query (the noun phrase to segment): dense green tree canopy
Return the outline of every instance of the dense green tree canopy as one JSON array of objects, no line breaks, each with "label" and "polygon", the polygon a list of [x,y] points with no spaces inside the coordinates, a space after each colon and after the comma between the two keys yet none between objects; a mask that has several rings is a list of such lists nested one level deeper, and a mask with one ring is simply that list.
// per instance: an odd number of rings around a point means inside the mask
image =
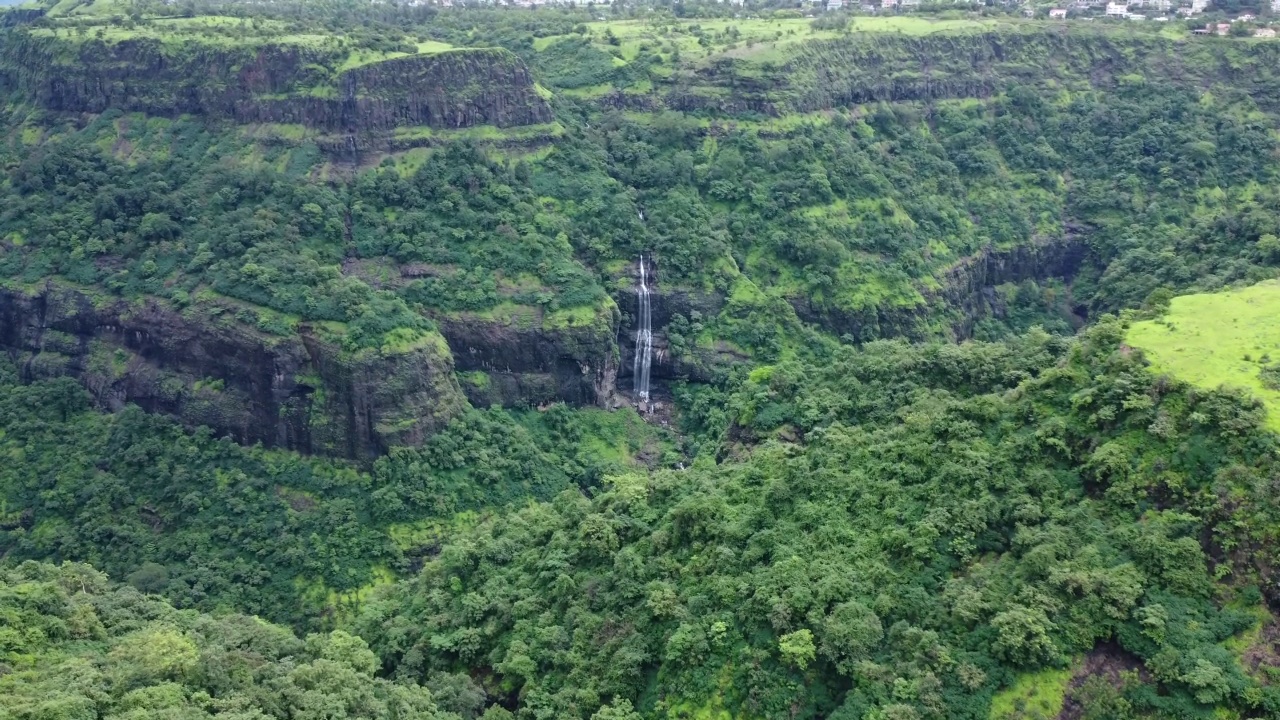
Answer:
[{"label": "dense green tree canopy", "polygon": [[611,697],[637,698],[655,714],[721,707],[750,716],[985,718],[991,692],[1018,671],[1057,666],[1109,639],[1143,660],[1162,688],[1158,696],[1133,688],[1129,702],[1144,711],[1190,717],[1217,703],[1276,713],[1280,696],[1250,679],[1222,643],[1255,623],[1247,604],[1260,601],[1255,587],[1230,609],[1218,605],[1212,566],[1266,583],[1270,574],[1260,557],[1222,557],[1223,548],[1257,542],[1272,533],[1274,510],[1264,481],[1276,468],[1275,441],[1259,427],[1259,408],[1231,397],[1200,395],[1149,375],[1118,347],[1120,323],[1112,318],[1070,344],[1037,331],[1009,344],[919,347],[879,342],[823,368],[787,363],[754,371],[726,400],[733,413],[721,445],[733,458],[717,465],[705,459],[688,470],[614,476],[594,498],[571,492],[455,536],[416,578],[367,603],[356,625],[397,677],[421,678],[462,668],[489,667],[492,685],[518,695],[528,717],[586,717]]},{"label": "dense green tree canopy", "polygon": [[[1261,403],[1241,391],[1198,389],[1158,372],[1123,339],[1131,321],[1159,318],[1176,294],[1273,279],[1280,263],[1280,75],[1267,41],[1179,37],[1183,28],[989,21],[996,8],[947,15],[801,18],[793,9],[693,2],[660,7],[442,8],[336,0],[267,3],[65,1],[0,16],[0,718],[265,718],[963,720],[1047,717],[1172,720],[1280,717],[1278,444]],[[405,441],[359,463],[238,444],[165,404],[172,397],[224,391],[230,362],[253,364],[236,396],[287,394],[279,415],[316,415],[253,437],[336,424]],[[138,74],[202,63],[235,81],[181,78],[198,100],[262,105],[291,121],[242,123],[126,103],[70,112],[75,92],[115,99],[152,86]],[[641,417],[626,395],[638,257],[645,256],[656,309],[656,395]],[[530,125],[483,124],[487,87],[467,61],[492,52],[542,114]],[[357,85],[353,70],[403,80],[438,55],[465,76],[444,99],[434,85],[394,107],[395,88]],[[152,311],[188,332],[221,337],[172,363],[128,323]],[[387,126],[340,133],[314,116],[380,107]],[[415,413],[375,413],[371,396],[413,387]],[[383,353],[403,359],[393,378],[342,363]],[[400,121],[443,99],[459,112],[418,127]],[[37,85],[44,62],[79,75]],[[1276,384],[1270,349],[1259,347],[1262,384]],[[440,339],[432,358],[393,351]]]}]

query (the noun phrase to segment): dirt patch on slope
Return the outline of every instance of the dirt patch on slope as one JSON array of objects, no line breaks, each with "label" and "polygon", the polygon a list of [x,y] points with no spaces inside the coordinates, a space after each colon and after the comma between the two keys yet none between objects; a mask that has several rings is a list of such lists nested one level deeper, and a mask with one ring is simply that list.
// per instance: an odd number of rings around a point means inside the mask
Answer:
[{"label": "dirt patch on slope", "polygon": [[1139,657],[1126,651],[1113,641],[1097,645],[1086,657],[1069,682],[1062,709],[1058,715],[1056,720],[1078,720],[1082,717],[1084,710],[1079,697],[1081,687],[1092,677],[1102,677],[1115,688],[1122,688],[1124,684],[1123,673],[1136,672],[1143,681],[1149,680],[1149,676]]}]

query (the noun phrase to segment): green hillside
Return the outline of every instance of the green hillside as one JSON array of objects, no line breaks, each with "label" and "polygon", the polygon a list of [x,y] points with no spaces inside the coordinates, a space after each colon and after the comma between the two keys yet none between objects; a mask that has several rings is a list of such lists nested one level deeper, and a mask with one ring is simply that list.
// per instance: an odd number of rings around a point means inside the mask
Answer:
[{"label": "green hillside", "polygon": [[[1251,35],[1271,22],[1264,8],[1218,4],[1191,21],[1053,20],[996,5],[826,11],[769,1],[520,8],[349,2],[36,0],[0,16],[0,718],[274,718],[934,720],[1217,720],[1280,717],[1278,444],[1280,324],[1280,42]],[[1192,34],[1193,25],[1256,13],[1225,38]]]},{"label": "green hillside", "polygon": [[1276,321],[1280,307],[1280,282],[1269,281],[1243,289],[1220,293],[1187,295],[1173,298],[1167,312],[1159,318],[1137,323],[1130,329],[1126,342],[1142,349],[1156,371],[1168,373],[1196,386],[1211,390],[1220,386],[1243,389],[1262,400],[1268,410],[1268,427],[1280,430],[1280,395],[1271,358],[1272,351],[1280,355],[1280,325]]}]

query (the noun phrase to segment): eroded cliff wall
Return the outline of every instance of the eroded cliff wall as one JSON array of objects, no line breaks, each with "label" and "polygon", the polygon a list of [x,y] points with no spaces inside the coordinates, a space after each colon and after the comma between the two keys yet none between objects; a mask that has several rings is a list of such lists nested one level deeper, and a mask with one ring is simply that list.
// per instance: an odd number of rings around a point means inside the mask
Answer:
[{"label": "eroded cliff wall", "polygon": [[598,308],[590,321],[571,325],[560,323],[539,313],[513,318],[482,318],[466,314],[437,318],[441,331],[451,347],[456,364],[463,376],[462,388],[475,406],[501,405],[511,407],[531,407],[559,401],[577,405],[607,406],[613,398],[619,366],[617,336],[621,315],[610,300]]},{"label": "eroded cliff wall", "polygon": [[1016,29],[912,35],[905,33],[853,33],[844,38],[799,43],[789,55],[770,62],[724,56],[697,67],[686,68],[668,78],[656,78],[651,94],[616,94],[603,97],[601,103],[618,107],[780,115],[792,112],[808,112],[868,103],[985,97],[1025,84],[1051,83],[1068,88],[1111,87],[1127,78],[1161,79],[1208,89],[1222,82],[1248,93],[1264,109],[1280,111],[1280,43],[1223,42],[1202,38],[1175,40],[1151,34],[1130,34],[1118,29],[1086,28],[1063,24]]},{"label": "eroded cliff wall", "polygon": [[456,128],[485,124],[511,126],[549,122],[552,114],[521,59],[504,49],[462,49],[396,58],[342,70],[344,55],[332,50],[285,44],[235,45],[168,44],[148,38],[109,43],[94,39],[72,42],[15,28],[0,43],[0,88],[17,91],[48,110],[97,113],[112,108],[164,116],[193,114],[244,122],[296,123],[334,132],[371,132],[405,126]]},{"label": "eroded cliff wall", "polygon": [[358,459],[374,458],[394,445],[417,444],[467,405],[454,375],[451,355],[439,335],[408,348],[348,352],[304,326],[291,338],[267,335],[228,318],[214,305],[180,311],[154,300],[129,301],[110,299],[48,283],[40,288],[0,289],[0,351],[9,354],[27,380],[64,375],[80,379],[104,408],[116,409],[127,403],[174,416],[190,426],[206,425],[241,442]]}]

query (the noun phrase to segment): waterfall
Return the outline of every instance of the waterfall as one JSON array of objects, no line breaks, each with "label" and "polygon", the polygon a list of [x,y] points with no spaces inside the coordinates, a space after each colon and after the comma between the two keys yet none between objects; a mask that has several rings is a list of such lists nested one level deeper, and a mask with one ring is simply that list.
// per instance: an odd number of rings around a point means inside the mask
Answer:
[{"label": "waterfall", "polygon": [[633,365],[633,385],[638,401],[647,402],[650,397],[650,374],[652,358],[652,336],[651,299],[644,256],[641,254],[639,266],[639,284],[637,288],[638,311],[635,355]]}]

